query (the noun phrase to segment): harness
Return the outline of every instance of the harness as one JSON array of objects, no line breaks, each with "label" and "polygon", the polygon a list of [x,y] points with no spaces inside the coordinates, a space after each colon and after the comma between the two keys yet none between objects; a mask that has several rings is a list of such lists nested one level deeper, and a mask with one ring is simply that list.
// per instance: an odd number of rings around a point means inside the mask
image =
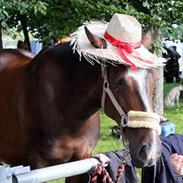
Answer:
[{"label": "harness", "polygon": [[161,128],[159,123],[160,121],[160,116],[152,112],[133,111],[129,111],[127,114],[119,104],[116,99],[111,90],[110,87],[108,80],[107,74],[107,70],[105,65],[103,65],[102,71],[103,85],[103,89],[102,96],[101,105],[105,112],[105,104],[106,94],[107,94],[111,101],[113,105],[119,114],[121,119],[120,122],[120,128],[123,129],[124,127],[135,128],[148,128],[153,129],[157,131],[160,136],[161,132]]},{"label": "harness", "polygon": [[121,126],[122,128],[126,126],[127,124],[127,115],[118,103],[111,90],[109,86],[109,84],[107,76],[107,71],[105,67],[105,65],[102,73],[103,80],[104,78],[103,87],[102,100],[101,105],[103,109],[105,109],[104,105],[105,107],[105,103],[106,95],[107,93],[112,103],[120,115],[121,119]]}]

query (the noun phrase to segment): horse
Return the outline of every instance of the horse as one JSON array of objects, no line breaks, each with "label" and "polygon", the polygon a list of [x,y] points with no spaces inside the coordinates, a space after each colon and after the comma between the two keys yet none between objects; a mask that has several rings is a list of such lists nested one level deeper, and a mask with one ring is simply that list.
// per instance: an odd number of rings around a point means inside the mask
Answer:
[{"label": "horse", "polygon": [[4,68],[8,69],[8,68],[12,67],[12,68],[22,64],[26,64],[26,63],[30,62],[30,61],[34,56],[35,55],[30,52],[22,49],[0,49],[0,70],[3,70]]},{"label": "horse", "polygon": [[[74,53],[69,43],[64,43],[66,44],[49,47],[43,50],[30,61],[26,63],[14,64],[11,66],[7,63],[0,72],[0,89],[1,93],[0,98],[0,160],[12,165],[29,165],[32,169],[44,167],[67,162],[74,161],[90,157],[99,137],[99,131],[100,127],[98,110],[101,108],[101,102],[104,91],[105,80],[102,76],[101,71],[101,64],[96,62],[93,66],[83,57],[80,59],[78,52]],[[106,114],[120,125],[122,120],[118,110],[114,104],[114,98],[123,111],[125,116],[130,110],[147,112],[152,110],[153,91],[155,82],[156,74],[155,69],[139,69],[133,72],[127,65],[114,65],[106,62],[106,68],[107,84],[113,96],[112,101],[110,96],[106,95],[103,101],[104,110]],[[136,128],[124,127],[122,133],[128,141],[130,153],[135,166],[140,167],[149,166],[155,163],[161,153],[161,145],[159,135],[156,130],[149,128]],[[96,42],[91,32],[89,38],[92,45],[103,44],[99,37]],[[72,177],[65,180],[67,183],[72,182],[81,182],[79,177]],[[0,54],[0,58],[3,53],[11,52],[8,50],[1,50]]]}]

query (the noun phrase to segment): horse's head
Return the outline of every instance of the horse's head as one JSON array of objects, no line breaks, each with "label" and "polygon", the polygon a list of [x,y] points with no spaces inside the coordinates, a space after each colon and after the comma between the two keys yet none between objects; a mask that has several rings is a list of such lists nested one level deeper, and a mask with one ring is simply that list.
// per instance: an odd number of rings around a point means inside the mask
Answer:
[{"label": "horse's head", "polygon": [[[122,128],[123,138],[128,141],[129,148],[132,159],[134,165],[138,167],[150,166],[150,165],[154,164],[159,157],[161,153],[161,143],[159,137],[159,131],[158,116],[152,113],[152,105],[156,74],[155,70],[139,69],[136,71],[132,71],[124,66],[117,66],[119,67],[110,66],[108,70],[108,80],[110,89],[119,105],[126,114],[130,111],[134,111],[132,116],[128,116],[129,120],[133,120],[135,126],[130,127],[130,121],[128,122],[126,127]],[[121,118],[120,111],[117,110],[113,102],[110,97],[106,96],[104,107],[106,114],[110,117],[117,121],[120,126],[121,124]],[[145,113],[137,112],[139,111],[143,111]],[[154,122],[154,126],[150,126],[153,124]]]},{"label": "horse's head", "polygon": [[[140,167],[149,166],[153,165],[160,156],[161,152],[161,144],[159,136],[160,130],[158,115],[152,113],[152,106],[153,94],[155,86],[156,73],[154,69],[142,69],[138,68],[135,72],[128,67],[120,64],[116,66],[111,65],[107,63],[107,67],[104,67],[103,78],[103,82],[104,87],[102,99],[102,103],[105,113],[110,117],[116,121],[123,127],[122,132],[125,138],[128,142],[129,147],[132,160],[135,166]],[[105,39],[97,37],[98,36],[92,34],[86,27],[85,30],[88,38],[93,46],[99,48],[105,49],[107,46]],[[145,36],[146,40],[142,40],[145,45],[149,45],[148,41],[151,40],[147,36],[150,36],[149,31]],[[132,116],[128,116],[128,111],[134,111]],[[126,118],[130,121],[125,124],[126,122]]]}]

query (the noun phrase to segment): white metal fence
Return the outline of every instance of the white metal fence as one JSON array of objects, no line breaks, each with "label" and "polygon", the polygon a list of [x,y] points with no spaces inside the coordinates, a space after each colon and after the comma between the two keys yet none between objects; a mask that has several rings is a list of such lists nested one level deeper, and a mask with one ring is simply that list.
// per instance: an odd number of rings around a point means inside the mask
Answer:
[{"label": "white metal fence", "polygon": [[103,154],[101,154],[97,155],[98,158],[92,158],[73,162],[62,164],[34,170],[30,170],[30,166],[26,167],[20,166],[14,167],[0,166],[0,183],[39,183],[54,180],[68,177],[85,173],[92,171],[96,166],[102,163],[105,166],[107,166],[109,162],[109,158]]}]

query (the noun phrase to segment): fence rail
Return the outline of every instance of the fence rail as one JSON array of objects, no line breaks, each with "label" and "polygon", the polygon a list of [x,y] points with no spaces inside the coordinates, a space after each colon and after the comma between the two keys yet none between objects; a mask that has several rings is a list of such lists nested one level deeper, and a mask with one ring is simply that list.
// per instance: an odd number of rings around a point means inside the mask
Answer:
[{"label": "fence rail", "polygon": [[109,162],[109,158],[103,154],[100,154],[96,156],[99,158],[91,158],[73,162],[62,164],[34,170],[30,170],[30,167],[26,167],[20,166],[9,168],[11,167],[4,166],[0,166],[0,183],[38,183],[59,179],[64,178],[81,174],[86,173],[91,171],[98,165],[102,163],[105,166],[107,166]]}]

